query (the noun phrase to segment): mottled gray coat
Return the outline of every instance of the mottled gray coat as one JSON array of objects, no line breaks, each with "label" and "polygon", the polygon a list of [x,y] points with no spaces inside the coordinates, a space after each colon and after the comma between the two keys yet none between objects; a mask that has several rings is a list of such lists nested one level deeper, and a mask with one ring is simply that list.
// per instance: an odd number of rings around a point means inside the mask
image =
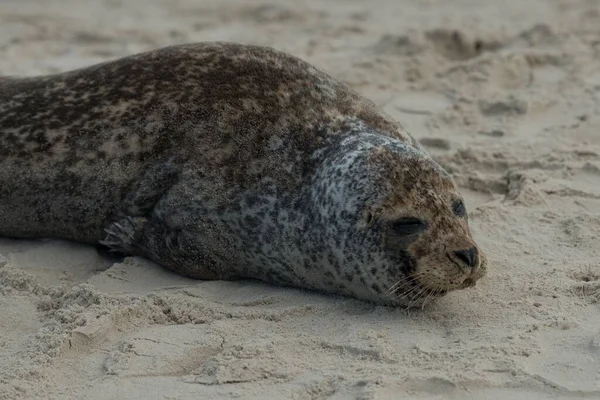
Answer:
[{"label": "mottled gray coat", "polygon": [[[123,253],[142,255],[185,275],[202,279],[255,278],[275,283],[349,295],[381,303],[400,304],[440,295],[472,284],[485,273],[485,258],[480,251],[476,261],[456,255],[463,249],[476,249],[465,216],[456,210],[463,204],[451,179],[395,121],[346,86],[295,57],[268,48],[221,43],[202,43],[169,47],[65,73],[41,77],[0,79],[0,235],[19,238],[52,237],[104,244]],[[420,219],[423,229],[410,233],[394,227],[394,222],[411,217]]]}]

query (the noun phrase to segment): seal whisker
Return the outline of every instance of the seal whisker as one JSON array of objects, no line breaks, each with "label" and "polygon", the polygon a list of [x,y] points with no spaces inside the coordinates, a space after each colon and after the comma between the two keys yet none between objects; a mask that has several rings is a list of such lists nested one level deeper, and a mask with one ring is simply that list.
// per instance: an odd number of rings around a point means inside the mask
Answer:
[{"label": "seal whisker", "polygon": [[399,289],[403,284],[416,282],[416,278],[412,276],[408,276],[398,281],[388,289],[388,293],[392,293]]},{"label": "seal whisker", "polygon": [[401,289],[403,284],[410,284],[412,288],[415,285],[420,286],[420,284],[418,280],[418,278],[422,277],[427,275],[424,273],[415,273],[408,276],[407,276],[400,280],[389,289],[388,292],[392,294]]},{"label": "seal whisker", "polygon": [[433,291],[433,289],[426,287],[424,291],[420,292],[418,296],[414,299],[413,300],[412,304],[415,304],[417,301],[422,300],[422,304],[421,306],[422,310],[425,304],[426,304],[427,300]]},{"label": "seal whisker", "polygon": [[430,288],[430,292],[424,300],[422,304],[421,309],[423,310],[426,304],[431,300],[435,299],[435,297],[439,294],[440,290],[439,289],[431,290]]},{"label": "seal whisker", "polygon": [[420,286],[415,286],[408,290],[397,295],[398,298],[405,298],[410,295],[413,295],[423,288],[423,286],[418,285]]},{"label": "seal whisker", "polygon": [[[392,293],[393,294],[401,295],[415,290],[420,287],[422,286],[418,284],[414,284],[406,288],[404,286],[400,286],[395,289]],[[400,293],[396,293],[401,289],[404,289],[404,291]]]},{"label": "seal whisker", "polygon": [[419,300],[424,294],[428,292],[429,289],[427,287],[423,287],[412,299],[409,303],[407,307],[409,308]]}]

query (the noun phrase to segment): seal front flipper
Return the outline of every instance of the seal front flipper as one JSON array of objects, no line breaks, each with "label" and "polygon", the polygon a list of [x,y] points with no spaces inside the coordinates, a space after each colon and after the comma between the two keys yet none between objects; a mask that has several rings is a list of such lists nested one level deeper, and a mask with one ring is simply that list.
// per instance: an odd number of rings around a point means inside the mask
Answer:
[{"label": "seal front flipper", "polygon": [[135,232],[149,220],[145,217],[149,217],[160,198],[165,195],[172,186],[177,182],[181,169],[171,160],[153,163],[144,173],[140,179],[134,182],[131,189],[122,201],[120,206],[120,210],[115,217],[118,221],[111,224],[109,228],[105,230],[107,235],[104,240],[100,240],[100,244],[109,247],[110,251],[128,254],[139,254],[134,250]]},{"label": "seal front flipper", "polygon": [[[219,279],[216,269],[217,263],[209,256],[200,240],[199,235],[184,228],[170,226],[162,216],[168,216],[172,214],[164,210],[159,211],[157,206],[160,202],[179,181],[181,169],[172,159],[161,162],[157,162],[146,170],[141,178],[133,184],[132,189],[123,200],[116,220],[105,230],[107,234],[100,244],[105,245],[113,252],[146,257],[161,265],[174,271],[192,278],[210,280]],[[176,204],[183,206],[180,197]]]},{"label": "seal front flipper", "polygon": [[133,217],[128,216],[114,223],[106,231],[108,236],[100,243],[108,246],[111,250],[127,254],[144,256],[161,265],[176,272],[194,279],[212,280],[221,279],[218,266],[214,259],[206,254],[201,243],[193,239],[195,233],[184,230],[171,228],[161,221],[155,218]]},{"label": "seal front flipper", "polygon": [[142,178],[135,183],[132,189],[122,202],[121,209],[124,215],[137,216],[148,216],[158,201],[178,180],[180,173],[180,168],[171,159],[160,163],[156,163],[146,170]]}]

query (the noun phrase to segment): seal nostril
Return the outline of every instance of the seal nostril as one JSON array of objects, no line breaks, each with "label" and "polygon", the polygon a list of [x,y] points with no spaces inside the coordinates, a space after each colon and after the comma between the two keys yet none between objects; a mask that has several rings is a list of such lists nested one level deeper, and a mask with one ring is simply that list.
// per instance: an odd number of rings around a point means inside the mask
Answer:
[{"label": "seal nostril", "polygon": [[473,267],[477,266],[478,262],[478,251],[476,247],[467,250],[463,250],[455,251],[454,254],[469,267]]}]

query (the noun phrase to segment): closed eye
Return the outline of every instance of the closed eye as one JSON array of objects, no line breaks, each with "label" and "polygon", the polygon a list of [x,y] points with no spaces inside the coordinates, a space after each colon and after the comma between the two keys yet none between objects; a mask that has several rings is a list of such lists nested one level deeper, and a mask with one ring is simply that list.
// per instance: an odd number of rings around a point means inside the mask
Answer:
[{"label": "closed eye", "polygon": [[406,236],[416,234],[421,232],[425,230],[427,226],[425,222],[417,218],[403,218],[392,222],[391,227],[394,233],[399,235]]}]

